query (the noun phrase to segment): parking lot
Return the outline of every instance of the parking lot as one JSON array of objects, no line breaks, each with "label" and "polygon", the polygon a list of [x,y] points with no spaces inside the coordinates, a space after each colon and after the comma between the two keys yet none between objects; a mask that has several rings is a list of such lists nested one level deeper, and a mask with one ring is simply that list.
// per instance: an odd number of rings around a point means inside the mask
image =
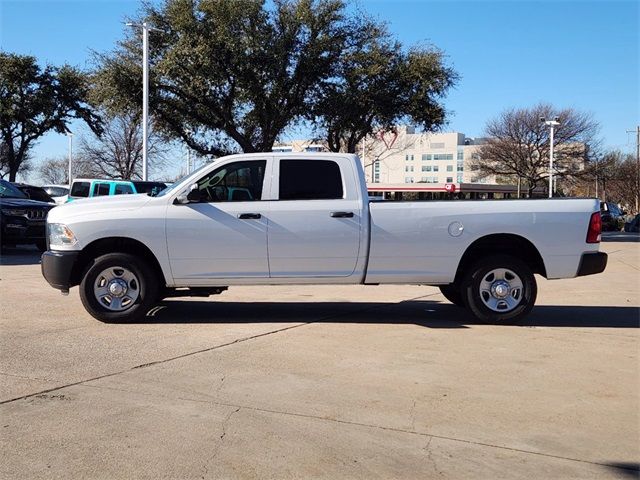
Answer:
[{"label": "parking lot", "polygon": [[601,245],[610,254],[608,268],[602,275],[555,281],[539,280],[538,305],[523,326],[475,324],[464,311],[447,303],[437,288],[422,286],[372,286],[236,287],[208,299],[168,299],[141,324],[101,324],[84,312],[76,288],[65,298],[41,278],[36,250],[19,249],[3,252],[0,273],[0,432],[0,474],[5,478],[487,478],[637,478],[640,461],[640,370],[638,332],[640,297],[640,245],[635,236],[619,234]]}]

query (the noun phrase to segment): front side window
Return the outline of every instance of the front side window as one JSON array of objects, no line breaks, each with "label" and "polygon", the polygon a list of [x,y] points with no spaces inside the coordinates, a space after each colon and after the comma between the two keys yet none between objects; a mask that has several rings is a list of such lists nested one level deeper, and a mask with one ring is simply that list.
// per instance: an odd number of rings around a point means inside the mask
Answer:
[{"label": "front side window", "polygon": [[72,188],[70,194],[71,197],[88,197],[90,190],[90,182],[73,182]]},{"label": "front side window", "polygon": [[343,199],[343,186],[340,168],[336,162],[325,160],[280,160],[279,200],[304,200],[337,199]]},{"label": "front side window", "polygon": [[203,198],[202,201],[207,203],[218,202],[257,201],[261,199],[266,163],[265,159],[256,161],[245,161],[228,164],[214,170],[205,176],[198,180],[197,184]]}]

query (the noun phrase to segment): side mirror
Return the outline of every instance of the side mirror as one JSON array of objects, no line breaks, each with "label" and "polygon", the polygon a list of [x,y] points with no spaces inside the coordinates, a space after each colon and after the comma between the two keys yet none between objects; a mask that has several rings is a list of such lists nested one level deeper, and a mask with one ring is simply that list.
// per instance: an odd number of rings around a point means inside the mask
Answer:
[{"label": "side mirror", "polygon": [[199,190],[197,182],[191,185],[188,193],[179,195],[176,199],[175,203],[179,204],[200,203],[204,198],[203,193]]}]

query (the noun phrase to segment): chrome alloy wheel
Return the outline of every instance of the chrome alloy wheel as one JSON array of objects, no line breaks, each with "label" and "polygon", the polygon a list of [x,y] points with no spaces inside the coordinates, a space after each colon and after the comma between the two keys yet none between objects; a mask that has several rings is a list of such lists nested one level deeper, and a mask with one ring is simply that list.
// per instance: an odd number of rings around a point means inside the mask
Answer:
[{"label": "chrome alloy wheel", "polygon": [[134,273],[124,267],[114,266],[106,269],[99,273],[94,284],[94,296],[100,305],[109,310],[117,312],[123,311],[134,305],[140,294],[140,285],[138,280]]},{"label": "chrome alloy wheel", "polygon": [[511,311],[519,305],[523,297],[523,283],[519,276],[509,269],[501,268],[496,268],[485,274],[480,284],[479,288],[480,296],[485,306],[493,311],[502,313]]}]

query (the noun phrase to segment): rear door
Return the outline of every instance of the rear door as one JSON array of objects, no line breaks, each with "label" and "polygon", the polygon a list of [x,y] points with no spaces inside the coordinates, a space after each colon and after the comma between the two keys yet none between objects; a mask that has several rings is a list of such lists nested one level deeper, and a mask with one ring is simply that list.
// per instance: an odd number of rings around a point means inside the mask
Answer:
[{"label": "rear door", "polygon": [[270,276],[275,278],[318,277],[347,277],[353,275],[358,259],[363,217],[362,202],[359,198],[357,176],[352,163],[346,158],[339,157],[323,158],[297,158],[289,156],[275,159],[271,195],[274,200],[270,204],[268,238]]}]

